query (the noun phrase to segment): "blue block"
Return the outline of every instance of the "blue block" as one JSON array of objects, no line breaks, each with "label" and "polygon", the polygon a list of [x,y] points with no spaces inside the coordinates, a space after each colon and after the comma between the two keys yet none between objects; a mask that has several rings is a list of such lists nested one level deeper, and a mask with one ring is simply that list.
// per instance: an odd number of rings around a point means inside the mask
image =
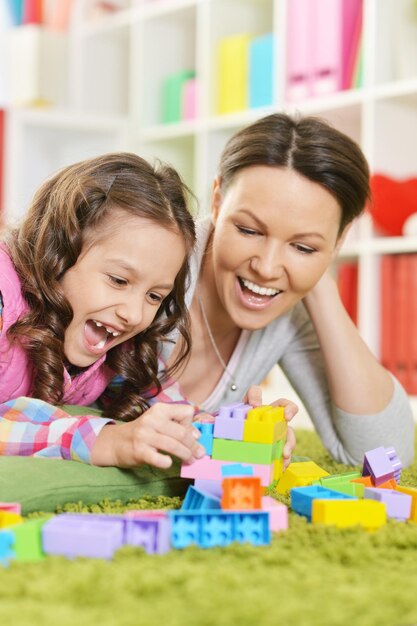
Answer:
[{"label": "blue block", "polygon": [[312,503],[314,499],[331,499],[335,500],[356,499],[355,497],[322,487],[318,485],[309,485],[311,486],[297,487],[290,490],[291,504],[291,509],[295,512],[306,517],[311,522],[312,508]]},{"label": "blue block", "polygon": [[206,454],[210,456],[212,455],[213,441],[213,437],[214,423],[200,423],[196,422],[192,425],[200,431],[201,435],[198,441],[206,450]]},{"label": "blue block", "polygon": [[273,61],[274,55],[274,38],[272,33],[253,39],[250,45],[249,54],[249,104],[250,108],[255,108],[269,106],[273,104],[273,69],[274,65]]},{"label": "blue block", "polygon": [[2,530],[0,533],[0,565],[6,566],[10,563],[8,562],[16,557],[13,549],[15,538],[13,532],[6,530]]},{"label": "blue block", "polygon": [[181,507],[181,510],[188,510],[186,511],[195,510],[221,509],[220,498],[202,492],[197,489],[193,486],[190,486],[188,489]]},{"label": "blue block", "polygon": [[223,477],[249,476],[253,476],[254,474],[253,467],[249,465],[250,466],[245,466],[239,463],[234,464],[226,465],[221,467],[221,472]]}]

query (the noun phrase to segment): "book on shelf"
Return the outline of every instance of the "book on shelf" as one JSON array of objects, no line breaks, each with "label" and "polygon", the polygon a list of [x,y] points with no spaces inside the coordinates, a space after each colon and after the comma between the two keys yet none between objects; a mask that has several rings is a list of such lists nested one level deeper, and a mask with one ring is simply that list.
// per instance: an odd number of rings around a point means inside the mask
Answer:
[{"label": "book on shelf", "polygon": [[248,109],[249,97],[248,81],[249,79],[249,48],[251,40],[251,35],[244,33],[221,39],[218,45],[218,72],[217,111],[220,115]]},{"label": "book on shelf", "polygon": [[358,282],[358,267],[357,263],[349,262],[343,262],[338,265],[337,275],[337,279],[340,296],[347,312],[355,324],[357,324],[357,304]]},{"label": "book on shelf", "polygon": [[381,362],[388,370],[392,372],[410,394],[417,394],[417,254],[382,255],[380,267],[381,307],[381,326],[380,330],[381,352]]},{"label": "book on shelf", "polygon": [[363,0],[292,0],[288,3],[287,20],[287,48],[286,97],[290,102],[336,92],[340,90],[353,88],[361,84],[361,45]]}]

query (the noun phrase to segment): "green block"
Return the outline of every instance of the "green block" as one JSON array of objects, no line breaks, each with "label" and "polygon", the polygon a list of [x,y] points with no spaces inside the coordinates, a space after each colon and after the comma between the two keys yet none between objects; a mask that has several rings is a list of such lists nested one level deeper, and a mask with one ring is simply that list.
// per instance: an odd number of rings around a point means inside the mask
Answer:
[{"label": "green block", "polygon": [[185,82],[195,77],[195,70],[182,70],[165,78],[163,82],[162,91],[162,123],[171,123],[180,121],[182,118],[182,107],[183,87]]},{"label": "green block", "polygon": [[13,533],[15,537],[15,542],[14,549],[17,561],[41,561],[45,556],[42,548],[41,531],[42,526],[44,525],[48,518],[37,518],[12,527],[10,529]]},{"label": "green block", "polygon": [[244,463],[267,464],[271,464],[275,459],[276,450],[277,444],[269,444],[230,440],[215,438],[213,442],[212,459],[231,461]]},{"label": "green block", "polygon": [[356,471],[346,473],[328,476],[322,478],[317,482],[324,487],[330,489],[334,486],[347,483],[352,480],[361,477],[362,475],[360,472]]}]

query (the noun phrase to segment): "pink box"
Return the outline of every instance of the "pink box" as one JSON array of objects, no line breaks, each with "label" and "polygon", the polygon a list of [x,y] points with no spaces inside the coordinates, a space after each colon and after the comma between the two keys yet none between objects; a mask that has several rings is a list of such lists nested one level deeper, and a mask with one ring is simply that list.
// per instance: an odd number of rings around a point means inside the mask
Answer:
[{"label": "pink box", "polygon": [[[184,478],[195,479],[216,480],[223,481],[222,467],[226,465],[235,465],[236,463],[232,461],[224,461],[213,459],[207,455],[202,458],[195,461],[191,464],[182,464],[180,476]],[[273,480],[273,464],[255,464],[241,463],[242,466],[248,466],[253,468],[253,475],[260,478],[262,486],[269,486]]]},{"label": "pink box", "polygon": [[197,87],[196,78],[191,78],[193,79],[189,79],[184,83],[182,97],[182,119],[187,120],[191,120],[196,118],[196,109]]},{"label": "pink box", "polygon": [[261,499],[262,510],[269,513],[270,527],[270,531],[277,532],[289,529],[288,528],[288,507],[282,503],[278,502],[270,496],[263,496]]},{"label": "pink box", "polygon": [[0,502],[0,511],[4,511],[12,513],[15,513],[19,515],[21,514],[21,507],[20,503],[2,502]]}]

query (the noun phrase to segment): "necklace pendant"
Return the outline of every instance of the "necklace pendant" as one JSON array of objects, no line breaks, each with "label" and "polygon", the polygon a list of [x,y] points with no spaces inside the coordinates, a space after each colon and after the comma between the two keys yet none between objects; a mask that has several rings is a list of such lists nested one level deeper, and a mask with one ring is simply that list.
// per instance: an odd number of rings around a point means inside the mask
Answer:
[{"label": "necklace pendant", "polygon": [[236,384],[233,383],[230,388],[232,392],[233,391],[236,391],[237,389],[237,388]]}]

